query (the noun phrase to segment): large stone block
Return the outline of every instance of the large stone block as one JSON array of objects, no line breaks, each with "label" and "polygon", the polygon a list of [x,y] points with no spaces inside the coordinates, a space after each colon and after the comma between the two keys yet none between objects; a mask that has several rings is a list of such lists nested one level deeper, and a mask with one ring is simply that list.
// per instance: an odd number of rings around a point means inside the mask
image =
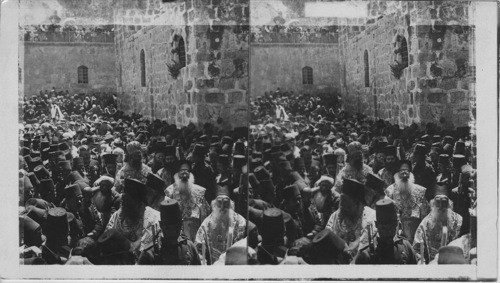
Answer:
[{"label": "large stone block", "polygon": [[454,91],[450,93],[450,102],[454,104],[463,104],[468,103],[467,97],[465,92],[463,91]]},{"label": "large stone block", "polygon": [[208,103],[215,103],[224,104],[225,102],[225,94],[223,93],[208,93],[206,94],[205,95],[205,102]]},{"label": "large stone block", "polygon": [[447,103],[447,97],[448,97],[447,93],[430,93],[427,95],[427,99],[429,103]]}]

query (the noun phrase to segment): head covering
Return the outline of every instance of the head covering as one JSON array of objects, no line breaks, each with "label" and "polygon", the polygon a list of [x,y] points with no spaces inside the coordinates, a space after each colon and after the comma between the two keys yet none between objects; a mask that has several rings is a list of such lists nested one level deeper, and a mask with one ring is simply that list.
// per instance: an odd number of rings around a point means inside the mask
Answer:
[{"label": "head covering", "polygon": [[221,195],[225,195],[229,197],[230,195],[229,188],[227,184],[221,184],[216,186],[216,197]]},{"label": "head covering", "polygon": [[229,166],[230,162],[229,156],[226,154],[221,154],[218,159],[217,162],[226,166]]},{"label": "head covering", "polygon": [[54,236],[59,237],[67,236],[69,231],[69,227],[68,222],[70,222],[68,216],[67,212],[64,208],[56,207],[57,208],[52,208],[48,210],[47,215],[47,219],[45,225],[43,229],[44,234],[48,237]]},{"label": "head covering", "polygon": [[348,154],[352,154],[356,152],[362,152],[362,147],[361,143],[357,141],[353,141],[347,146],[347,150]]},{"label": "head covering", "polygon": [[297,199],[301,197],[301,195],[300,190],[298,186],[294,184],[293,184],[284,188],[282,192],[282,196],[285,200],[292,199]]},{"label": "head covering", "polygon": [[281,210],[277,208],[270,208],[265,210],[264,210],[263,214],[261,234],[262,238],[262,245],[284,245],[285,227],[283,218],[283,214]]},{"label": "head covering", "polygon": [[326,228],[314,236],[312,241],[313,257],[314,258],[313,263],[316,264],[329,264],[337,262],[338,255],[344,251],[346,244],[344,240],[343,240],[330,229]]},{"label": "head covering", "polygon": [[448,164],[449,162],[450,156],[447,154],[440,154],[438,159],[438,163],[443,164]]},{"label": "head covering", "polygon": [[397,156],[397,147],[393,145],[387,145],[385,148],[384,152],[386,156]]},{"label": "head covering", "polygon": [[174,156],[175,158],[176,154],[176,147],[172,145],[167,145],[165,148],[165,156]]},{"label": "head covering", "polygon": [[138,180],[130,178],[125,178],[124,185],[123,193],[130,195],[133,199],[144,202],[145,204],[146,200],[146,193],[147,195],[146,185],[144,184]]},{"label": "head covering", "polygon": [[335,154],[333,153],[327,153],[323,155],[323,159],[325,163],[325,165],[330,164],[336,164],[336,160],[337,158]]},{"label": "head covering", "polygon": [[109,229],[102,234],[97,241],[99,247],[101,251],[102,256],[114,255],[128,252],[130,249],[130,243],[128,239],[121,233],[115,229]]},{"label": "head covering", "polygon": [[166,187],[165,181],[159,176],[150,172],[147,176],[146,186],[149,187],[154,190],[157,191],[163,192],[163,191]]},{"label": "head covering", "polygon": [[72,169],[70,161],[66,160],[64,161],[60,161],[58,162],[58,166],[59,166],[61,170],[66,170],[71,171]]},{"label": "head covering", "polygon": [[194,147],[192,154],[198,156],[204,156],[206,153],[206,149],[204,145],[202,144],[196,144]]},{"label": "head covering", "polygon": [[454,150],[453,153],[454,154],[466,155],[466,149],[465,142],[461,141],[457,141],[455,144]]},{"label": "head covering", "polygon": [[365,186],[370,188],[380,194],[384,194],[385,182],[380,178],[376,175],[372,173],[368,173],[366,180]]},{"label": "head covering", "polygon": [[102,159],[104,163],[105,164],[115,164],[118,156],[112,153],[107,153],[102,155]]},{"label": "head covering", "polygon": [[135,152],[141,152],[141,144],[137,141],[131,141],[133,142],[129,142],[126,147],[127,153],[127,154],[131,154]]},{"label": "head covering", "polygon": [[179,203],[175,200],[171,199],[167,199],[163,201],[162,201],[160,205],[160,211],[161,221],[165,224],[169,225],[173,225],[182,223],[182,217],[180,208]]},{"label": "head covering", "polygon": [[364,185],[358,181],[354,179],[344,179],[343,185],[342,188],[342,193],[349,196],[350,197],[354,200],[363,202],[364,200]]},{"label": "head covering", "polygon": [[456,154],[454,154],[453,157],[453,167],[456,168],[460,168],[464,165],[466,164],[466,159],[464,155]]},{"label": "head covering", "polygon": [[378,201],[377,201],[375,205],[376,211],[376,219],[377,223],[384,224],[391,224],[397,222],[398,218],[397,217],[397,210],[394,202],[390,199],[382,199]]},{"label": "head covering", "polygon": [[414,155],[419,156],[423,156],[426,154],[426,150],[427,151],[425,146],[421,144],[416,144],[414,151]]},{"label": "head covering", "polygon": [[248,252],[249,248],[245,246],[231,246],[230,248],[226,250],[225,263],[225,265],[247,265],[248,263]]},{"label": "head covering", "polygon": [[410,160],[400,160],[398,168],[400,169],[405,163],[409,168],[410,171],[412,171],[412,165]]}]

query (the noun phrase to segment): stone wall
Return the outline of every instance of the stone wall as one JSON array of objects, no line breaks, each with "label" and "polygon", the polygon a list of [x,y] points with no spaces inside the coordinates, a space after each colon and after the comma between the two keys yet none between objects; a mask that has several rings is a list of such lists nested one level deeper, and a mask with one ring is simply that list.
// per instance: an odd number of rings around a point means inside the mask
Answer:
[{"label": "stone wall", "polygon": [[[29,98],[34,94],[38,94],[40,90],[49,90],[55,87],[57,91],[62,90],[69,90],[78,93],[109,92],[116,92],[115,79],[115,54],[114,45],[109,43],[73,43],[25,42],[23,45],[23,53],[20,67],[22,72],[22,77],[23,89],[19,91]],[[78,84],[77,68],[82,65],[88,68],[89,84]]]},{"label": "stone wall", "polygon": [[[396,124],[405,125],[416,123],[439,122],[442,118],[456,126],[466,126],[473,120],[471,103],[474,99],[474,30],[470,23],[468,2],[438,1],[393,2],[369,1],[370,15],[364,25],[350,20],[344,20],[340,29],[340,60],[343,68],[342,81],[342,95],[347,110],[361,112],[375,118],[387,119]],[[394,76],[389,64],[397,66],[396,61],[401,62],[401,42],[404,37],[408,47],[408,66],[403,69],[399,79]],[[365,49],[368,53],[369,85],[365,87]]]},{"label": "stone wall", "polygon": [[[208,1],[194,0],[178,1],[171,3],[163,3],[159,0],[130,2],[121,0],[115,10],[115,42],[117,53],[116,72],[119,73],[117,83],[120,94],[118,98],[119,108],[127,113],[136,112],[152,119],[161,119],[181,126],[192,122],[196,124],[208,122],[215,123],[218,118],[222,118],[233,126],[247,125],[248,53],[248,1],[228,1],[214,0]],[[186,65],[175,68],[174,64],[180,62],[179,42],[181,36],[185,44]],[[140,50],[145,52],[146,87],[141,86]],[[177,76],[171,74],[171,70],[179,71]]]},{"label": "stone wall", "polygon": [[[267,91],[274,91],[278,88],[296,93],[313,93],[337,90],[340,88],[341,70],[338,58],[338,44],[297,44],[263,43],[265,44],[252,43],[251,48],[250,81],[251,97],[257,97],[262,95]],[[309,85],[303,84],[302,67],[310,66],[313,70],[313,84]]]}]

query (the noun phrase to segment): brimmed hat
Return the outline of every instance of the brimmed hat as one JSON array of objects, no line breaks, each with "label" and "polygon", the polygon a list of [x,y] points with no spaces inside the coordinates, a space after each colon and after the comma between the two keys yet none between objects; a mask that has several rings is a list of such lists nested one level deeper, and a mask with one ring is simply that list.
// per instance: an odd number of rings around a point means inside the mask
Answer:
[{"label": "brimmed hat", "polygon": [[455,246],[445,246],[440,248],[438,252],[439,256],[438,257],[438,264],[467,264],[467,262],[463,254],[463,250],[459,247]]},{"label": "brimmed hat", "polygon": [[146,186],[156,191],[160,191],[163,192],[166,187],[166,184],[164,180],[159,176],[150,172],[147,176]]},{"label": "brimmed hat", "polygon": [[365,193],[364,190],[364,185],[358,181],[353,179],[343,179],[342,193],[349,196],[350,197],[354,200],[360,201],[363,202]]},{"label": "brimmed hat", "polygon": [[162,223],[169,225],[172,225],[182,223],[182,215],[179,204],[176,200],[171,199],[167,199],[163,201],[162,201],[160,205],[160,215]]},{"label": "brimmed hat", "polygon": [[391,224],[397,222],[398,218],[397,217],[397,210],[394,202],[390,199],[382,199],[378,201],[377,201],[375,205],[376,215],[376,219],[377,223],[384,224]]},{"label": "brimmed hat", "polygon": [[146,189],[146,185],[141,182],[138,180],[130,178],[125,178],[124,185],[123,193],[130,195],[132,198],[141,201],[145,203],[146,201],[147,190]]},{"label": "brimmed hat", "polygon": [[276,208],[271,208],[264,210],[263,214],[261,231],[262,241],[262,245],[283,245],[284,241],[285,231],[285,227],[284,223],[283,214],[281,210]]},{"label": "brimmed hat", "polygon": [[384,194],[385,182],[380,178],[376,175],[372,173],[368,173],[366,179],[366,181],[365,186],[370,188],[380,194]]}]

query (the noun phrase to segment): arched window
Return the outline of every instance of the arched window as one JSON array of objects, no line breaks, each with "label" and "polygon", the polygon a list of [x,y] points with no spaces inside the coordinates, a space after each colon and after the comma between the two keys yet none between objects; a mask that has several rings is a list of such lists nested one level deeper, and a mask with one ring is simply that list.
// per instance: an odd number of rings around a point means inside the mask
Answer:
[{"label": "arched window", "polygon": [[88,84],[88,69],[87,67],[82,65],[83,66],[79,66],[77,70],[78,76],[78,84]]},{"label": "arched window", "polygon": [[186,65],[186,55],[185,44],[184,40],[182,36],[179,37],[178,46],[178,53],[180,66],[185,67]]},{"label": "arched window", "polygon": [[142,49],[140,53],[140,61],[141,79],[141,87],[146,87],[146,75],[145,60],[145,56],[144,49]]},{"label": "arched window", "polygon": [[303,84],[310,85],[314,84],[313,83],[313,69],[310,67],[307,66],[302,69],[303,79]]},{"label": "arched window", "polygon": [[364,52],[364,69],[365,83],[365,87],[369,87],[370,86],[369,71],[369,57],[368,52],[366,49]]}]

